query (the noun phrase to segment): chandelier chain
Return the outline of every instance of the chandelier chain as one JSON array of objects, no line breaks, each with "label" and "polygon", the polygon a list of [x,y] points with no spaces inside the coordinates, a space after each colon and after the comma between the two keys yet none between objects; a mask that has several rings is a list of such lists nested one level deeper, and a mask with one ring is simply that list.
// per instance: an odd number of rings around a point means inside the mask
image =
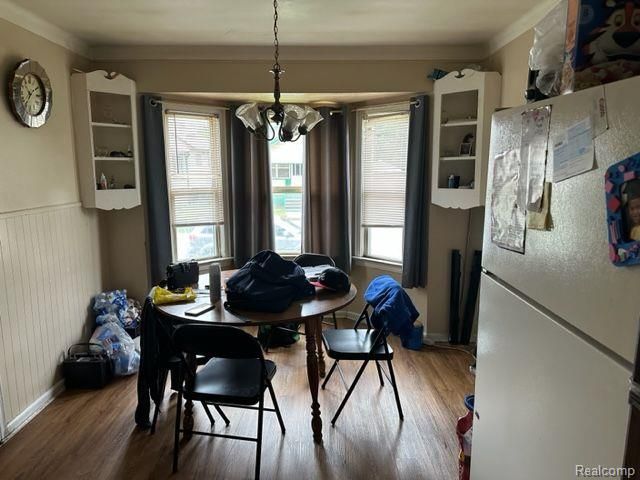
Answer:
[{"label": "chandelier chain", "polygon": [[276,71],[280,71],[279,56],[279,51],[278,28],[278,0],[273,0],[274,14],[274,22],[273,26],[274,38],[274,49],[275,47],[274,56],[275,62],[272,68]]}]

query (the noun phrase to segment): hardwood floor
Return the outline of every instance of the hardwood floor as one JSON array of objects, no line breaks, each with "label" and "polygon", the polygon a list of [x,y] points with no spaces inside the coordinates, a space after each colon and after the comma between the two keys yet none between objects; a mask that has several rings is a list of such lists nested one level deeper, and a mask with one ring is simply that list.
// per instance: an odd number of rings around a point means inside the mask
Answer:
[{"label": "hardwood floor", "polygon": [[[304,339],[290,348],[273,350],[267,355],[279,365],[274,385],[288,432],[282,437],[274,414],[266,413],[265,418],[261,474],[263,479],[426,479],[445,480],[457,478],[457,444],[454,427],[457,417],[464,414],[463,396],[473,390],[473,378],[467,371],[472,358],[461,352],[430,348],[419,352],[402,349],[396,339],[391,339],[396,355],[394,362],[405,418],[404,422],[399,422],[391,385],[380,388],[375,366],[371,364],[365,372],[335,427],[331,427],[330,420],[346,390],[337,373],[320,394],[324,440],[321,448],[313,444],[310,423],[310,398],[306,375]],[[156,434],[152,436],[135,428],[133,417],[136,401],[136,379],[132,377],[116,380],[103,390],[65,392],[12,438],[0,447],[0,479],[138,479],[191,478],[242,479],[253,478],[255,451],[254,443],[197,436],[182,444],[179,474],[171,475],[171,458],[176,395],[167,390]],[[225,408],[232,424],[227,428],[214,411],[215,430],[241,435],[255,436],[256,412]],[[200,404],[194,407],[196,429],[208,430],[208,421]],[[360,362],[344,362],[343,368],[347,381],[351,381]]]}]

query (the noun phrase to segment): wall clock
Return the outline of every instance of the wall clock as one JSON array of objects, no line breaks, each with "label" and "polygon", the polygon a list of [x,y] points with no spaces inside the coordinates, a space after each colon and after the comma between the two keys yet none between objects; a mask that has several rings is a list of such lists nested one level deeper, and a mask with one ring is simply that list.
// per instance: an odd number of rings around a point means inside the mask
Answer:
[{"label": "wall clock", "polygon": [[50,81],[45,71],[38,62],[27,59],[18,64],[10,77],[9,86],[9,101],[13,111],[19,121],[27,127],[36,128],[43,126],[50,116],[52,107],[52,90]]}]

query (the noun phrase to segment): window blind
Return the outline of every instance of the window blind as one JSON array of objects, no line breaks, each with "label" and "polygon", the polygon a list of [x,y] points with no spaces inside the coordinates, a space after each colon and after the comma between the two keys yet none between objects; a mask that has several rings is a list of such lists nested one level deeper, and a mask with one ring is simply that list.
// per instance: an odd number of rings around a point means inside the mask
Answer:
[{"label": "window blind", "polygon": [[166,116],[168,185],[172,225],[177,226],[212,225],[224,223],[224,213],[220,121],[216,115],[208,115],[168,112]]},{"label": "window blind", "polygon": [[364,114],[362,118],[361,131],[361,187],[362,191],[361,224],[365,227],[404,227],[406,169],[408,149],[409,112],[398,113]]}]

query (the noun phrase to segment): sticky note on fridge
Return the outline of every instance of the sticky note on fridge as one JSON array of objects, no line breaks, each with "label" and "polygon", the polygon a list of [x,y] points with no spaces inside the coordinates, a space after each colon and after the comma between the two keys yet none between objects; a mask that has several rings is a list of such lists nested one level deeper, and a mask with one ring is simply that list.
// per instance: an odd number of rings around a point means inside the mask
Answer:
[{"label": "sticky note on fridge", "polygon": [[591,170],[594,164],[594,151],[593,138],[591,124],[591,118],[588,117],[583,120],[567,128],[565,132],[554,140],[553,145],[553,182],[557,183],[566,179],[585,172]]}]

